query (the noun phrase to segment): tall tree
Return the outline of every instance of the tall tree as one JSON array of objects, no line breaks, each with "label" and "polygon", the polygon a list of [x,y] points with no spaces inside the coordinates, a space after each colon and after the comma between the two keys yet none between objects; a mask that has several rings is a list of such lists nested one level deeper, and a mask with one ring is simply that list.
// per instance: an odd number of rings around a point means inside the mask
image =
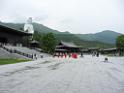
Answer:
[{"label": "tall tree", "polygon": [[42,45],[43,43],[42,47],[45,52],[52,53],[54,52],[56,44],[56,40],[53,34],[54,33],[49,33],[45,35],[44,35],[42,39]]},{"label": "tall tree", "polygon": [[26,36],[22,38],[22,42],[23,46],[25,46],[29,47],[30,46],[31,38],[30,36]]},{"label": "tall tree", "polygon": [[119,50],[121,57],[124,53],[124,35],[120,35],[122,36],[118,36],[118,38],[116,40],[116,45]]},{"label": "tall tree", "polygon": [[39,47],[42,47],[42,39],[44,34],[37,31],[35,31],[33,36],[33,40],[35,40],[39,42]]}]

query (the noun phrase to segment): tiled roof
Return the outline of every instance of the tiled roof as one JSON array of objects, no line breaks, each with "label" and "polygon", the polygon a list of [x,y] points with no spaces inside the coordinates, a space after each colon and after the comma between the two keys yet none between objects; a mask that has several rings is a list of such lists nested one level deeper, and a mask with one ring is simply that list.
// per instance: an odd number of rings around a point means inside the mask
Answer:
[{"label": "tiled roof", "polygon": [[72,42],[66,42],[62,41],[59,43],[63,45],[63,46],[75,48],[79,48],[81,47],[76,45]]},{"label": "tiled roof", "polygon": [[[2,24],[0,24],[0,28],[4,29],[8,29],[9,30],[4,30],[9,33],[13,33],[23,35],[32,35],[32,34],[25,32],[21,30],[17,30],[17,29],[6,26]],[[2,31],[1,29],[0,31]]]}]

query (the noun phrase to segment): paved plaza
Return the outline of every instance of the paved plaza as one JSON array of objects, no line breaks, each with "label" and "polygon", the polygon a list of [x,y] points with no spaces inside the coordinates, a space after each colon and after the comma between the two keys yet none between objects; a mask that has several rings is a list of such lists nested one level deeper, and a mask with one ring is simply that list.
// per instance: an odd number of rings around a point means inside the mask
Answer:
[{"label": "paved plaza", "polygon": [[78,57],[78,59],[66,58],[54,58],[50,57],[41,59],[39,59],[36,61],[21,63],[6,65],[4,65],[0,66],[0,93],[124,93],[124,57],[108,57],[108,62],[104,62],[104,60],[105,56],[95,57],[90,56],[92,55],[84,55],[84,57],[82,58]]}]

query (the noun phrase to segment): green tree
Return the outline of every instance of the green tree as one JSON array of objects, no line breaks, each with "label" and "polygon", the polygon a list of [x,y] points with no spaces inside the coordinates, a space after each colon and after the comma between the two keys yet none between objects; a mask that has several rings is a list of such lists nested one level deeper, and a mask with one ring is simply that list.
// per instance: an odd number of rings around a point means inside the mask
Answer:
[{"label": "green tree", "polygon": [[119,51],[119,54],[122,56],[124,53],[124,35],[120,35],[122,36],[118,36],[116,40],[116,45]]},{"label": "green tree", "polygon": [[33,36],[33,40],[35,40],[41,42],[42,40],[43,34],[37,31],[35,31]]},{"label": "green tree", "polygon": [[43,50],[48,53],[53,53],[55,49],[56,44],[56,40],[53,34],[54,33],[49,33],[45,35],[44,35],[42,39],[42,45],[43,43],[42,48]]},{"label": "green tree", "polygon": [[35,40],[39,42],[39,47],[42,47],[42,39],[44,34],[37,31],[35,31],[33,36],[33,40]]},{"label": "green tree", "polygon": [[23,46],[25,46],[29,47],[31,41],[31,37],[30,36],[26,36],[22,38],[22,42]]}]

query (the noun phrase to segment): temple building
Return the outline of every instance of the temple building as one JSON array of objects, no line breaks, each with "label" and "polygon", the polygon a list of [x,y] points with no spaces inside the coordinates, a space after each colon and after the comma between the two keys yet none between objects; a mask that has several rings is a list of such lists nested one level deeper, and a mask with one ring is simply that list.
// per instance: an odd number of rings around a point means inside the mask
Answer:
[{"label": "temple building", "polygon": [[65,53],[76,52],[80,52],[81,46],[79,46],[75,44],[72,42],[68,42],[60,41],[60,42],[56,47],[55,52],[61,53],[59,52]]},{"label": "temple building", "polygon": [[28,37],[28,36],[32,37],[34,33],[34,31],[32,23],[32,18],[29,18],[27,21],[27,23],[25,23],[24,28],[24,30],[18,30],[14,28],[9,27],[1,23],[0,24],[0,43],[5,44],[12,44],[13,45],[22,44],[23,38],[24,37]]},{"label": "temple building", "polygon": [[17,29],[12,28],[2,25],[0,25],[0,43],[4,43],[5,45],[5,43],[14,44],[22,43],[22,38],[26,36],[33,36],[31,35],[33,34],[29,33],[19,30],[15,30]]},{"label": "temple building", "polygon": [[119,53],[119,50],[116,48],[110,48],[106,49],[102,49],[101,52],[103,54],[115,54]]}]

